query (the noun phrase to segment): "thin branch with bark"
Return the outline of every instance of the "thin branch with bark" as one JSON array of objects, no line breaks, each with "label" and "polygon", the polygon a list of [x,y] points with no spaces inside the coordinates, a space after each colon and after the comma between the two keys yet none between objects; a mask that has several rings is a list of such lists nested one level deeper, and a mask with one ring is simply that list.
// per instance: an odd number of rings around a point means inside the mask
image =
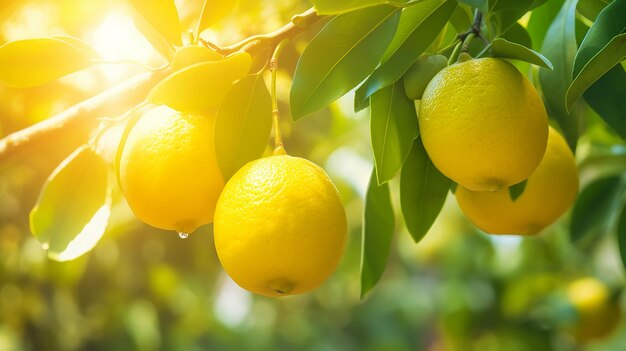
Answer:
[{"label": "thin branch with bark", "polygon": [[[26,128],[8,135],[0,140],[0,162],[3,162],[27,149],[32,145],[42,144],[48,141],[61,139],[69,131],[80,129],[89,129],[97,126],[97,119],[102,117],[119,115],[144,100],[151,88],[172,70],[167,69],[162,71],[141,74],[128,80],[120,85],[112,88],[100,94],[81,102],[59,114]],[[252,53],[266,47],[272,48],[285,38],[291,38],[305,30],[313,23],[320,19],[313,9],[309,9],[301,14],[294,16],[289,23],[272,32],[264,34],[251,36],[229,46],[221,47],[207,42],[223,54],[228,54],[240,51],[246,51]]]}]

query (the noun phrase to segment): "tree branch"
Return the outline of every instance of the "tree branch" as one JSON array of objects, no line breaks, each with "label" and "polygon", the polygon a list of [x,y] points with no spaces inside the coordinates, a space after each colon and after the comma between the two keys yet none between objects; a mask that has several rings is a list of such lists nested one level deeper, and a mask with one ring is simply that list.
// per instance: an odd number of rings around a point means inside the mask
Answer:
[{"label": "tree branch", "polygon": [[167,70],[158,72],[141,74],[117,86],[81,102],[58,114],[24,129],[5,136],[0,142],[0,164],[20,153],[31,145],[40,145],[49,140],[59,140],[63,135],[71,130],[97,125],[97,118],[109,115],[116,115],[128,109],[142,101],[154,84],[165,77]]},{"label": "tree branch", "polygon": [[312,24],[313,24],[323,17],[317,15],[313,8],[311,8],[300,14],[293,16],[290,22],[278,29],[269,33],[251,36],[229,46],[221,47],[212,43],[207,43],[223,55],[227,55],[239,51],[246,51],[251,53],[257,51],[263,47],[274,47],[284,39],[293,37],[307,29]]},{"label": "tree branch", "polygon": [[[79,129],[89,130],[97,125],[97,118],[107,116],[117,115],[129,109],[143,100],[151,88],[172,70],[164,70],[152,73],[144,73],[102,93],[86,100],[60,113],[34,125],[13,133],[0,140],[0,163],[18,154],[31,145],[40,145],[50,140],[58,140],[67,132]],[[272,32],[264,34],[251,36],[231,45],[223,47],[207,42],[202,41],[206,45],[225,55],[240,51],[255,52],[265,47],[274,47],[285,38],[290,38],[302,32],[321,18],[312,8],[300,14],[294,16],[288,24]]]}]

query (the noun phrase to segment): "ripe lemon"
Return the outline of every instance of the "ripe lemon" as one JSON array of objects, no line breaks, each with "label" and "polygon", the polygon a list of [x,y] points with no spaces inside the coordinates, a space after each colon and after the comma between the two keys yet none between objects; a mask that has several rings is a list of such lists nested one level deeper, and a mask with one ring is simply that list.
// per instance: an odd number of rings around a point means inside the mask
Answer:
[{"label": "ripe lemon", "polygon": [[507,190],[496,192],[474,192],[459,186],[455,193],[458,204],[467,217],[478,227],[486,232],[494,234],[512,234],[531,235],[537,233],[560,217],[573,203],[577,195],[579,181],[576,163],[573,154],[563,137],[550,126],[547,149],[541,162],[532,175],[528,179],[524,192],[513,202]]},{"label": "ripe lemon", "polygon": [[214,237],[217,254],[225,270],[235,282],[245,289],[258,294],[269,296],[280,296],[307,292],[321,285],[336,268],[343,253],[347,235],[346,215],[337,191],[332,182],[323,169],[305,159],[283,155],[276,155],[249,162],[233,175],[226,185],[217,203],[214,226]]},{"label": "ripe lemon", "polygon": [[579,279],[571,283],[567,289],[567,298],[577,312],[577,322],[572,326],[571,331],[579,342],[585,342],[589,340],[603,337],[609,334],[616,326],[620,322],[621,313],[619,303],[615,301],[611,301],[610,291],[605,284],[593,277],[589,277]]},{"label": "ripe lemon", "polygon": [[527,179],[542,159],[546,146],[548,134],[547,114],[541,99],[529,81],[511,64],[504,60],[493,58],[482,58],[451,65],[438,72],[427,86],[422,97],[418,118],[421,137],[427,152],[435,166],[445,175],[464,187],[476,191],[498,191]]},{"label": "ripe lemon", "polygon": [[192,232],[197,228],[212,221],[216,203],[224,183],[215,155],[213,137],[214,115],[196,115],[180,113],[166,106],[160,106],[149,111],[139,118],[128,134],[118,153],[117,171],[121,189],[130,207],[137,217],[146,223],[158,228],[186,233]]}]

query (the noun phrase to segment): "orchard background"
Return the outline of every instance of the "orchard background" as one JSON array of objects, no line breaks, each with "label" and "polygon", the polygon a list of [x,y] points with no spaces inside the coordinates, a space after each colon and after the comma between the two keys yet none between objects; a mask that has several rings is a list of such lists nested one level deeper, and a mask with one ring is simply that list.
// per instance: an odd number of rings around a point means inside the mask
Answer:
[{"label": "orchard background", "polygon": [[[626,324],[622,322],[604,338],[580,343],[569,333],[578,318],[564,292],[570,281],[593,275],[609,286],[617,306],[623,305],[624,265],[626,249],[626,177],[626,74],[624,70],[626,1],[584,0],[415,1],[341,0],[214,1],[186,0],[172,1],[4,0],[0,6],[0,44],[31,38],[55,37],[88,58],[84,62],[57,49],[25,61],[0,61],[0,125],[0,285],[0,350],[473,350],[622,350],[626,344]],[[211,225],[201,227],[185,240],[137,221],[114,182],[87,174],[71,175],[59,189],[106,187],[106,204],[111,216],[95,222],[79,245],[68,246],[94,214],[81,214],[78,208],[102,205],[89,194],[63,191],[61,230],[31,235],[29,216],[50,173],[77,148],[90,141],[105,161],[111,163],[129,112],[146,97],[155,84],[169,74],[168,61],[174,45],[196,41],[227,54],[240,50],[249,51],[260,68],[283,38],[288,38],[279,57],[276,83],[283,140],[290,155],[306,157],[324,168],[338,187],[348,217],[349,241],[339,269],[318,291],[277,300],[253,295],[239,288],[223,272],[215,255]],[[535,237],[495,236],[481,232],[465,219],[449,191],[419,195],[413,203],[401,201],[403,163],[417,134],[414,111],[404,96],[390,95],[394,114],[383,115],[364,107],[373,99],[385,100],[385,89],[401,86],[403,74],[422,53],[442,53],[449,57],[459,54],[454,49],[472,30],[477,9],[483,15],[480,36],[465,45],[469,54],[507,58],[529,77],[544,99],[552,124],[562,131],[576,155],[582,184],[576,205],[565,216]],[[268,120],[247,125],[248,137],[267,130],[266,154],[271,153],[269,130],[271,111],[257,110],[251,116]],[[343,56],[332,44],[348,45],[351,39],[361,54]],[[418,222],[405,223],[406,213],[420,210],[427,214]],[[333,23],[350,28],[349,35],[328,34]],[[260,151],[232,144],[242,149],[244,159]],[[403,40],[393,40],[399,27],[409,34]],[[389,163],[375,162],[383,152],[393,160]],[[205,29],[197,41],[196,29]],[[302,101],[303,90],[312,94]],[[270,88],[267,70],[263,79]]]}]

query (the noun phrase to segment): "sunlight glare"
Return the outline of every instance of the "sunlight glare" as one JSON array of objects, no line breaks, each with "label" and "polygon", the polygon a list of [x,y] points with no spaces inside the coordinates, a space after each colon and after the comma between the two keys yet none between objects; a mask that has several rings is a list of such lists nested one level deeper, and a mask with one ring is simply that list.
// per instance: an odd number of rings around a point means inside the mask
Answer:
[{"label": "sunlight glare", "polygon": [[[108,61],[132,61],[147,65],[153,66],[159,63],[159,56],[149,43],[136,28],[131,17],[121,13],[113,12],[104,18],[104,20],[91,32],[86,37],[86,41],[101,55],[103,60]],[[114,80],[128,75],[129,70],[137,70],[137,65],[103,65],[103,70],[108,79]]]}]

